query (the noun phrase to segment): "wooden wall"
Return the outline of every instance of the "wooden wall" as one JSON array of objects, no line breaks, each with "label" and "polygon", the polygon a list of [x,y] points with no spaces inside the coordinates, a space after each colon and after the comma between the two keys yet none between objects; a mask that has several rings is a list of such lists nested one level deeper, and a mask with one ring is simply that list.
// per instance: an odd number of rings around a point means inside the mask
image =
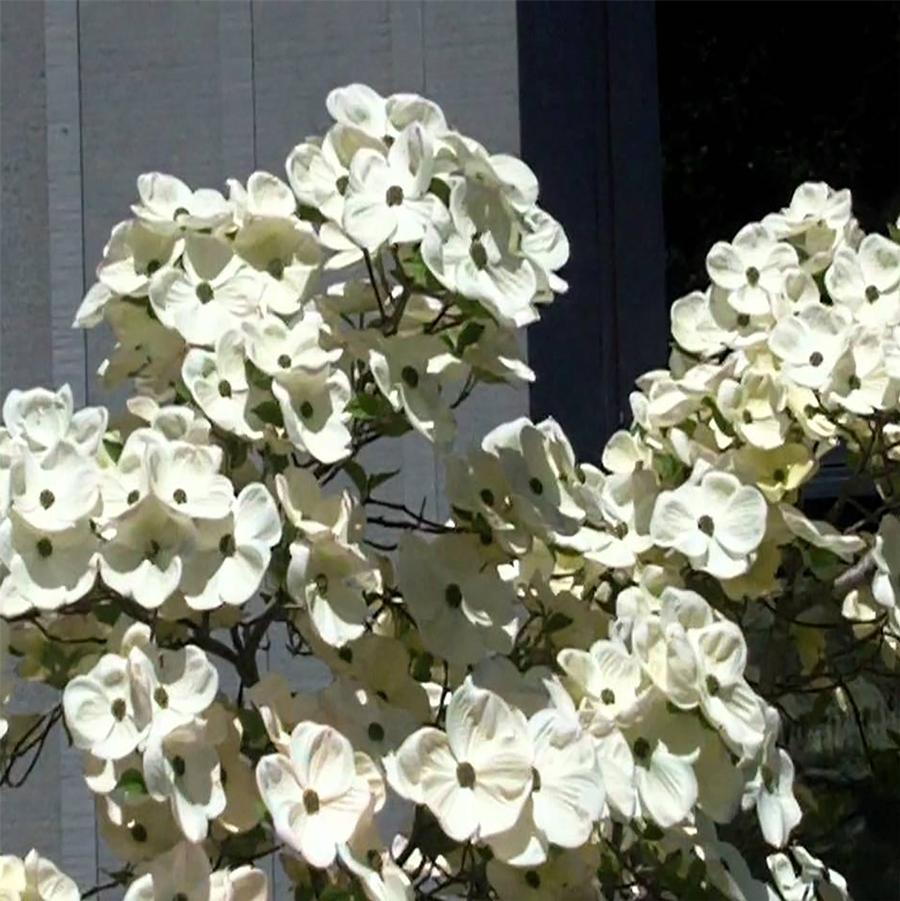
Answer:
[{"label": "wooden wall", "polygon": [[[324,98],[329,88],[352,81],[366,81],[381,92],[418,91],[438,100],[452,122],[496,150],[518,152],[519,132],[516,9],[511,0],[459,3],[448,0],[329,2],[264,0],[216,2],[125,0],[2,0],[0,12],[0,397],[13,387],[70,383],[77,402],[120,403],[99,390],[92,376],[110,344],[107,333],[73,331],[69,325],[112,225],[128,214],[138,172],[156,169],[173,172],[192,184],[223,187],[226,176],[245,178],[257,167],[283,174],[284,158],[295,143],[327,126]],[[84,890],[104,880],[102,868],[111,864],[96,834],[91,797],[82,783],[78,755],[68,749],[61,731],[45,750],[40,765],[24,788],[0,795],[0,853],[24,854],[34,845],[75,878]],[[393,489],[416,505],[427,492],[433,500],[441,466],[425,442],[410,436],[380,452],[382,468],[404,466],[404,480]],[[461,422],[461,440],[468,443],[492,425],[527,410],[527,394],[506,389],[472,399]],[[48,700],[28,687],[15,693],[18,706],[39,706]],[[270,666],[287,668],[273,643]],[[273,896],[288,896],[279,881]]]}]

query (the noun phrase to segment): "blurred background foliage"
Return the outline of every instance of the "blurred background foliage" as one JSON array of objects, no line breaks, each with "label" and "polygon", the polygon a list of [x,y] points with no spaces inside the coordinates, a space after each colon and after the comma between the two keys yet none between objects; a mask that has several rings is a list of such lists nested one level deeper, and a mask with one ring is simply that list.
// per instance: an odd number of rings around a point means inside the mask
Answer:
[{"label": "blurred background foliage", "polygon": [[[819,3],[666,3],[656,4],[666,246],[666,278],[669,301],[708,284],[704,258],[715,240],[730,240],[744,224],[788,204],[795,186],[806,180],[825,181],[835,188],[851,188],[855,211],[864,231],[884,231],[900,212],[900,2]],[[798,795],[805,808],[805,819],[795,836],[845,875],[857,901],[898,901],[900,895],[900,737],[889,724],[898,722],[898,684],[861,707],[862,724],[845,714],[829,716],[816,734],[793,734],[790,742],[800,766]],[[866,747],[859,727],[888,736],[887,747]],[[739,821],[724,832],[748,848],[749,830]],[[756,848],[760,861],[766,850]]]},{"label": "blurred background foliage", "polygon": [[865,231],[882,230],[900,213],[900,2],[798,3],[767,4],[734,2],[723,4],[669,2],[656,4],[668,284],[670,300],[708,283],[704,260],[709,247],[718,239],[730,240],[745,223],[788,204],[795,186],[806,180],[824,180],[837,189],[851,187],[855,211]]}]

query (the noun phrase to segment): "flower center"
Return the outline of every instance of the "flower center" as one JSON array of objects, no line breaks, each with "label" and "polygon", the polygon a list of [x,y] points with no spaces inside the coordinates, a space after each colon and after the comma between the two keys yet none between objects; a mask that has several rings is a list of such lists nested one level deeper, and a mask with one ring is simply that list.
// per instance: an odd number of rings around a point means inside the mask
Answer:
[{"label": "flower center", "polygon": [[174,211],[173,216],[173,220],[177,220],[181,216],[185,215],[189,215],[189,211],[183,207],[177,207]]},{"label": "flower center", "polygon": [[751,287],[755,287],[759,283],[760,273],[756,267],[751,266],[747,269],[745,274],[748,283]]},{"label": "flower center", "polygon": [[737,325],[743,328],[748,326],[750,322],[750,317],[748,314],[740,313],[736,318]]},{"label": "flower center", "polygon": [[380,723],[374,722],[368,726],[367,733],[370,740],[374,742],[379,742],[383,741],[385,734],[383,726]]},{"label": "flower center", "polygon": [[343,646],[338,652],[338,657],[347,664],[352,663],[353,659],[353,653],[352,649],[348,646]]},{"label": "flower center", "polygon": [[476,775],[474,769],[470,763],[463,762],[458,765],[456,773],[458,784],[464,788],[472,788],[476,780]]},{"label": "flower center", "polygon": [[283,369],[289,369],[292,364],[292,360],[290,356],[286,354],[281,354],[277,359],[278,365]]},{"label": "flower center", "polygon": [[485,488],[480,493],[480,497],[482,501],[485,505],[489,507],[493,507],[495,500],[493,492],[489,489]]},{"label": "flower center", "polygon": [[160,686],[154,692],[154,700],[160,708],[167,708],[169,699],[166,690]]},{"label": "flower center", "polygon": [[388,188],[386,195],[386,202],[389,207],[401,205],[404,199],[404,194],[401,187],[395,185]]},{"label": "flower center", "polygon": [[309,815],[314,815],[320,810],[320,800],[318,795],[313,789],[306,789],[303,793],[302,799],[305,811]]},{"label": "flower center", "polygon": [[824,360],[822,353],[818,351],[815,351],[809,355],[809,364],[814,367],[820,366]]},{"label": "flower center", "polygon": [[284,262],[279,258],[274,258],[266,265],[266,270],[271,276],[277,280],[282,278],[284,270]]},{"label": "flower center", "polygon": [[414,367],[407,365],[401,371],[401,378],[405,384],[411,388],[416,388],[419,382],[419,375],[417,371]]},{"label": "flower center", "polygon": [[181,505],[187,502],[187,496],[186,491],[182,488],[178,488],[173,491],[173,499],[177,504]]},{"label": "flower center", "polygon": [[53,546],[51,541],[48,538],[44,537],[37,542],[36,547],[38,553],[42,558],[46,558],[52,555],[53,551]]},{"label": "flower center", "polygon": [[534,494],[539,496],[543,494],[544,488],[542,481],[536,477],[532,477],[529,481],[529,488]]},{"label": "flower center", "polygon": [[635,756],[640,763],[645,763],[650,756],[651,750],[649,742],[644,737],[638,737],[633,744],[633,751]]},{"label": "flower center", "polygon": [[752,413],[748,410],[744,410],[742,414],[742,419],[745,424],[752,424],[753,420]]},{"label": "flower center", "polygon": [[470,256],[474,263],[477,269],[481,270],[485,269],[488,263],[488,257],[487,252],[479,240],[473,240],[470,247]]},{"label": "flower center", "polygon": [[541,777],[539,771],[535,768],[533,766],[531,771],[533,782],[533,791],[537,792],[541,790],[542,784]]},{"label": "flower center", "polygon": [[171,762],[173,770],[178,777],[184,776],[186,769],[186,764],[184,758],[179,755],[176,755]]},{"label": "flower center", "polygon": [[314,582],[319,593],[323,595],[327,593],[328,589],[328,577],[324,574],[320,573],[315,577]]},{"label": "flower center", "polygon": [[232,395],[232,388],[229,381],[222,379],[218,384],[218,391],[220,395],[224,398],[230,398]]},{"label": "flower center", "polygon": [[236,545],[233,534],[229,533],[224,535],[220,538],[218,547],[221,554],[226,557],[231,557],[235,553]]},{"label": "flower center", "polygon": [[339,194],[344,195],[348,187],[349,183],[349,177],[346,175],[342,175],[335,181],[335,186]]},{"label": "flower center", "polygon": [[873,285],[868,285],[865,290],[865,294],[866,300],[870,303],[876,302],[880,296],[880,292],[878,288]]},{"label": "flower center", "polygon": [[858,390],[861,386],[861,382],[859,378],[854,374],[849,377],[848,382],[848,387],[852,390]]},{"label": "flower center", "polygon": [[202,282],[197,285],[195,292],[198,299],[204,304],[210,302],[214,296],[214,292],[212,286],[207,282]]},{"label": "flower center", "polygon": [[446,586],[444,595],[446,604],[453,609],[459,608],[462,602],[462,593],[460,588],[456,583],[452,583]]},{"label": "flower center", "polygon": [[44,509],[47,509],[55,503],[55,496],[53,492],[48,489],[43,489],[40,493],[39,498],[39,502]]},{"label": "flower center", "polygon": [[130,828],[130,833],[133,840],[138,843],[142,843],[146,841],[148,836],[146,828],[141,823],[136,823]]},{"label": "flower center", "polygon": [[772,475],[774,480],[778,482],[784,482],[786,477],[786,473],[783,469],[777,468],[779,469],[775,469]]},{"label": "flower center", "polygon": [[136,503],[140,496],[138,489],[134,489],[128,493],[126,500],[129,505]]},{"label": "flower center", "polygon": [[124,699],[118,698],[112,702],[110,709],[113,716],[117,721],[121,722],[125,717],[127,713],[127,705]]},{"label": "flower center", "polygon": [[300,405],[300,410],[301,416],[305,419],[311,418],[314,412],[314,409],[312,405],[309,401],[305,401]]},{"label": "flower center", "polygon": [[712,696],[716,696],[720,689],[720,684],[717,678],[713,675],[708,675],[706,678],[706,686],[708,693]]},{"label": "flower center", "polygon": [[161,262],[155,259],[151,259],[146,266],[146,274],[149,276],[153,275],[161,266]]},{"label": "flower center", "polygon": [[536,890],[540,887],[541,883],[540,875],[534,870],[527,870],[524,875],[524,881],[529,887]]},{"label": "flower center", "polygon": [[604,688],[600,694],[600,698],[603,704],[608,705],[614,704],[616,699],[615,694],[613,690],[609,688]]},{"label": "flower center", "polygon": [[699,530],[708,536],[712,536],[714,529],[714,522],[711,516],[704,514],[697,519],[697,526]]}]

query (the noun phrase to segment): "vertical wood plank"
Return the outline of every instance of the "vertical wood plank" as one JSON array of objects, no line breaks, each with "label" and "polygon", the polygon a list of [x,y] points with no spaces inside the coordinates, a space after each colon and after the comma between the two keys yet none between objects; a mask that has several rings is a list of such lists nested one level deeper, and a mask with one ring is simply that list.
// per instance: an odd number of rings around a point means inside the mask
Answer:
[{"label": "vertical wood plank", "polygon": [[48,3],[45,11],[46,88],[49,275],[52,333],[52,371],[54,385],[71,384],[76,405],[86,401],[86,343],[84,333],[71,326],[84,289],[82,218],[81,150],[79,81],[78,8],[76,4]]},{"label": "vertical wood plank", "polygon": [[[41,2],[9,2],[0,4],[0,216],[0,394],[5,395],[11,388],[50,384],[52,377],[52,319],[48,268],[47,89],[45,74],[45,5]],[[56,861],[61,857],[60,779],[60,746],[55,735],[51,735],[38,764],[22,788],[0,792],[0,847],[7,853],[23,855],[34,846]],[[56,693],[40,686],[17,684],[14,689],[11,712],[22,713],[45,710],[54,703]]]},{"label": "vertical wood plank", "polygon": [[[618,357],[632,349],[617,347],[611,172],[609,145],[606,3],[553,3],[537,0],[519,5],[519,45],[523,155],[539,176],[543,206],[564,224],[571,244],[571,258],[563,273],[572,288],[556,301],[529,332],[530,361],[538,379],[531,391],[531,411],[536,419],[552,414],[562,425],[581,459],[597,460],[604,440],[617,426],[619,414]],[[578,389],[589,383],[590,393]]]},{"label": "vertical wood plank", "polygon": [[[222,188],[230,166],[251,162],[247,146],[252,110],[246,104],[249,93],[246,72],[247,50],[233,58],[226,51],[240,45],[243,23],[250,22],[245,3],[192,4],[165,1],[103,2],[83,0],[80,17],[85,256],[89,269],[98,261],[112,225],[130,215],[129,206],[136,196],[135,179],[140,172],[159,170],[176,174],[191,185]],[[88,333],[88,364],[92,376],[110,348],[110,335],[102,328]],[[94,402],[110,399],[92,378],[90,396]],[[120,404],[127,392],[121,391],[112,398]]]},{"label": "vertical wood plank", "polygon": [[648,3],[614,3],[608,5],[608,36],[609,126],[618,335],[617,345],[626,352],[619,354],[619,400],[620,422],[630,421],[627,398],[638,375],[660,366],[666,358],[669,336],[669,311],[665,281],[665,245],[663,221],[662,170],[657,72],[655,5]]},{"label": "vertical wood plank", "polygon": [[0,4],[0,109],[2,113],[2,134],[0,138],[0,314],[0,389],[4,395],[12,388],[49,383],[51,375],[51,321],[48,282],[48,210],[44,20],[44,3],[16,1]]},{"label": "vertical wood plank", "polygon": [[[45,12],[45,24],[48,216],[52,382],[57,386],[67,383],[71,386],[76,404],[85,404],[87,392],[86,340],[84,333],[72,328],[72,320],[85,288],[83,257],[78,22],[77,4],[48,3]],[[62,825],[59,866],[85,890],[96,884],[98,875],[96,829],[93,796],[84,782],[80,754],[69,747],[65,731],[60,729],[57,737],[60,747],[59,811]]]}]

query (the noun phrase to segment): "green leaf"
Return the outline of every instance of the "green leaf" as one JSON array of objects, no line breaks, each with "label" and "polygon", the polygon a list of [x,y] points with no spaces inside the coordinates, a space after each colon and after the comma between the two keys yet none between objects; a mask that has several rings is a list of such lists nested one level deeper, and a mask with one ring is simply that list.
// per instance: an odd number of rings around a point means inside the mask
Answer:
[{"label": "green leaf", "polygon": [[479,340],[485,329],[485,325],[474,321],[469,321],[462,329],[458,337],[456,351],[459,356],[462,356],[467,347],[473,345]]},{"label": "green leaf", "polygon": [[269,424],[281,427],[284,425],[283,416],[279,404],[273,400],[267,400],[252,408],[251,412],[257,416],[262,421]]},{"label": "green leaf", "polygon": [[121,614],[121,609],[113,603],[101,603],[92,608],[92,612],[96,619],[105,625],[112,626],[115,624]]},{"label": "green leaf", "polygon": [[572,624],[572,618],[559,611],[555,611],[545,620],[544,631],[547,634],[562,630]]},{"label": "green leaf", "polygon": [[135,799],[144,796],[148,794],[142,773],[138,769],[130,768],[123,772],[119,778],[115,789],[122,791],[126,798]]},{"label": "green leaf", "polygon": [[402,435],[411,430],[411,426],[407,420],[401,414],[396,414],[381,426],[382,433],[391,437],[397,437]]},{"label": "green leaf", "polygon": [[810,545],[803,549],[803,557],[808,567],[820,582],[830,582],[842,572],[845,566],[837,556],[826,549]]},{"label": "green leaf", "polygon": [[385,483],[398,474],[401,470],[399,468],[394,470],[376,473],[373,473],[368,480],[368,493],[371,494],[376,488]]},{"label": "green leaf", "polygon": [[357,462],[351,459],[346,461],[343,465],[344,470],[353,482],[359,494],[361,499],[366,499],[368,492],[368,478],[365,469]]},{"label": "green leaf", "polygon": [[449,208],[450,189],[448,184],[442,180],[434,177],[430,182],[428,190],[440,199],[444,206]]},{"label": "green leaf", "polygon": [[322,901],[353,901],[355,894],[347,889],[341,887],[330,885],[323,890],[317,897]]},{"label": "green leaf", "polygon": [[112,460],[114,462],[118,462],[124,446],[121,443],[104,438],[103,443],[105,450]]},{"label": "green leaf", "polygon": [[320,225],[326,221],[321,212],[314,207],[302,204],[298,204],[297,211],[299,218],[317,225]]},{"label": "green leaf", "polygon": [[355,418],[368,420],[381,418],[392,415],[393,411],[389,401],[381,394],[358,393],[347,405],[347,409]]}]

